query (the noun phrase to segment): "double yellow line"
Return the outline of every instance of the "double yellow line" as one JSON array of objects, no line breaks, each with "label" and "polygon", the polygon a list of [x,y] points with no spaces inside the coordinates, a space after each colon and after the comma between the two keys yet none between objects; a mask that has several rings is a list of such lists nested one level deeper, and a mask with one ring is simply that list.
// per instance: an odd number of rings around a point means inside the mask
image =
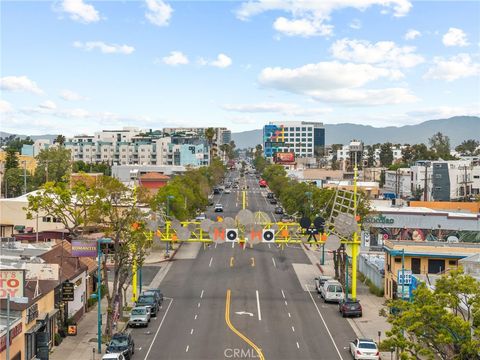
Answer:
[{"label": "double yellow line", "polygon": [[229,328],[236,334],[241,338],[256,351],[260,360],[265,360],[264,356],[260,348],[244,335],[237,330],[232,324],[230,320],[230,310],[231,294],[231,290],[227,288],[226,299],[225,316],[225,320]]}]

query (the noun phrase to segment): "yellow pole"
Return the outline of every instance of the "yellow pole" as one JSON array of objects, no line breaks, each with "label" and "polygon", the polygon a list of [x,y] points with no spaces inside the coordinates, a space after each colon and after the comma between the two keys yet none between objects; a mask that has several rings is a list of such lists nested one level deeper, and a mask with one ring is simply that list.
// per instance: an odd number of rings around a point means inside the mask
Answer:
[{"label": "yellow pole", "polygon": [[[354,301],[356,299],[357,285],[357,267],[358,245],[359,241],[358,236],[357,207],[357,181],[358,171],[356,157],[356,153],[355,156],[354,179],[354,218],[357,223],[356,229],[353,236],[352,251],[352,287],[351,285],[352,293],[352,297]],[[348,294],[345,295],[348,297]]]},{"label": "yellow pole", "polygon": [[242,209],[245,209],[246,207],[246,192],[244,191],[242,191]]},{"label": "yellow pole", "polygon": [[[136,302],[137,298],[137,267],[136,258],[135,254],[137,249],[134,247],[132,247],[131,251],[133,251],[134,255],[132,266],[132,296],[131,300],[132,302]],[[137,191],[136,180],[134,183],[133,193],[133,197],[135,204],[137,200]]]}]

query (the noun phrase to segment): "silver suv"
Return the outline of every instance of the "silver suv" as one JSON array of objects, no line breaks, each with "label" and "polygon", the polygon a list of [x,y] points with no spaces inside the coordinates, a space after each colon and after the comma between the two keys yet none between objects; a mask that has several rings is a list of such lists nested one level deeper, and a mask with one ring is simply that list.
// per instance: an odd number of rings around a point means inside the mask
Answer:
[{"label": "silver suv", "polygon": [[146,327],[150,321],[150,313],[149,309],[145,306],[137,306],[139,307],[135,307],[131,310],[130,317],[128,322],[128,326],[131,327],[142,326]]}]

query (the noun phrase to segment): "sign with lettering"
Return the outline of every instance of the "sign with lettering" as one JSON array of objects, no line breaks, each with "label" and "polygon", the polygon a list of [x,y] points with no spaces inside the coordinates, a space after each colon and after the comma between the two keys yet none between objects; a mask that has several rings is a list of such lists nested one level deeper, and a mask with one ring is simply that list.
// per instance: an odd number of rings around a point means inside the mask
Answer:
[{"label": "sign with lettering", "polygon": [[74,283],[72,283],[67,281],[62,284],[62,301],[74,301]]},{"label": "sign with lettering", "polygon": [[26,324],[28,324],[34,320],[38,317],[38,304],[36,303],[34,304],[28,308],[27,307],[26,318]]},{"label": "sign with lettering", "polygon": [[26,280],[58,280],[59,276],[59,264],[35,264],[31,263],[29,264],[25,264],[26,274]]},{"label": "sign with lettering", "polygon": [[[22,333],[22,322],[21,322],[17,324],[17,325],[10,329],[10,346],[12,343],[13,339]],[[6,334],[0,338],[0,353],[4,351],[6,348]]]},{"label": "sign with lettering", "polygon": [[397,284],[400,285],[409,285],[411,284],[412,272],[411,270],[398,270],[397,277]]},{"label": "sign with lettering", "polygon": [[97,255],[97,245],[96,241],[86,240],[72,240],[72,256],[81,257],[96,257]]},{"label": "sign with lettering", "polygon": [[11,297],[24,297],[24,270],[20,270],[14,269],[16,270],[0,270],[0,299],[6,299],[8,294]]},{"label": "sign with lettering", "polygon": [[380,214],[376,216],[368,216],[364,218],[364,223],[375,224],[392,224],[394,223],[394,219],[385,217],[381,214]]}]

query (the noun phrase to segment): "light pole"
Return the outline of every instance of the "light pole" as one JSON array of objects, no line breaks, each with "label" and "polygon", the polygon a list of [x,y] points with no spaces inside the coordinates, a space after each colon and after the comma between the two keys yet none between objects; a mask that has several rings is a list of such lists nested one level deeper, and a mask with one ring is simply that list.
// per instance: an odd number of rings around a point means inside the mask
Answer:
[{"label": "light pole", "polygon": [[[174,196],[170,195],[167,195],[167,203],[166,210],[167,222],[170,214],[170,200],[174,199]],[[166,255],[168,258],[169,252],[169,242],[166,242]]]},{"label": "light pole", "polygon": [[27,189],[26,170],[27,161],[25,160],[21,162],[24,164],[24,190],[23,194],[26,194],[27,193]]},{"label": "light pole", "polygon": [[109,238],[101,238],[97,240],[97,257],[98,261],[97,278],[97,336],[98,354],[101,354],[102,338],[102,327],[101,304],[101,256],[102,258],[101,244],[107,244],[113,241]]}]

